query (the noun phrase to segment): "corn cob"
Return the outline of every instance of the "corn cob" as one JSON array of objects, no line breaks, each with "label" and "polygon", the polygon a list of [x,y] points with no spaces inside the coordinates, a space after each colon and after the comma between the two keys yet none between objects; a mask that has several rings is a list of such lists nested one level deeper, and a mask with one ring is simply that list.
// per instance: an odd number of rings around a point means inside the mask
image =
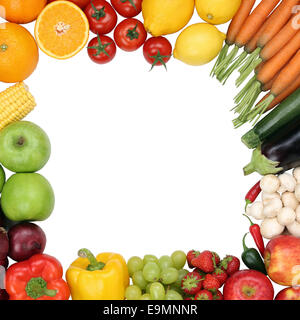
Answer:
[{"label": "corn cob", "polygon": [[33,110],[36,105],[35,99],[28,90],[28,88],[22,81],[10,87],[4,91],[0,93],[0,130],[9,124],[13,122],[22,120],[25,116]]}]

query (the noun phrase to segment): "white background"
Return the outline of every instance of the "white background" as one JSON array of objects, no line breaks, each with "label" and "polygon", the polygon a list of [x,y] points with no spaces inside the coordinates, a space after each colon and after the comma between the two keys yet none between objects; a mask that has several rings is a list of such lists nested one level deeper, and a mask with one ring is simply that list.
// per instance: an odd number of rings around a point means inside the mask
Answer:
[{"label": "white background", "polygon": [[[206,249],[213,250],[222,255],[233,254],[239,257],[242,251],[242,236],[248,231],[249,223],[243,215],[245,193],[260,177],[255,174],[244,178],[242,168],[250,161],[251,153],[240,141],[241,136],[250,127],[234,130],[231,120],[235,117],[229,110],[233,107],[233,98],[238,91],[234,85],[235,75],[224,87],[208,76],[213,64],[194,68],[174,59],[168,63],[168,73],[161,66],[148,73],[150,66],[144,59],[141,49],[133,53],[126,53],[119,49],[113,62],[106,65],[95,65],[88,57],[85,49],[75,57],[64,61],[58,61],[41,53],[38,68],[26,82],[39,105],[26,119],[40,125],[48,134],[52,144],[52,154],[50,160],[41,172],[52,184],[56,197],[55,210],[49,219],[39,224],[46,233],[48,242],[45,252],[58,258],[66,269],[76,257],[78,249],[86,246],[95,253],[110,251],[121,253],[127,259],[134,255],[154,254],[158,256],[171,253],[175,250]],[[196,12],[190,23],[202,22]],[[167,38],[174,44],[178,33]],[[249,235],[247,245],[255,246]],[[226,33],[227,25],[217,27]],[[0,82],[0,89],[4,90],[8,86]],[[34,24],[25,26],[33,32]]]}]

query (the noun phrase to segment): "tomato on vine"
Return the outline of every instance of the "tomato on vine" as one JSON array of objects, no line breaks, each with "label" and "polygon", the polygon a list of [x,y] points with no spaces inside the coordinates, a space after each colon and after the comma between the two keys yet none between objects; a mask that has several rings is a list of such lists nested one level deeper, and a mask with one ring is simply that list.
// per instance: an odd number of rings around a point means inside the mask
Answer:
[{"label": "tomato on vine", "polygon": [[145,29],[143,24],[138,20],[134,18],[129,18],[131,19],[126,19],[121,22],[115,29],[114,34],[114,38],[116,43],[122,50],[127,51],[134,51],[143,45],[147,38],[147,33]]},{"label": "tomato on vine", "polygon": [[122,16],[127,18],[131,18],[137,16],[142,10],[142,0],[111,0],[111,3],[117,12]]},{"label": "tomato on vine", "polygon": [[107,34],[113,30],[117,23],[117,15],[115,11],[111,5],[107,1],[103,0],[91,0],[89,4],[86,7],[84,11],[88,19],[91,31],[96,34]]},{"label": "tomato on vine", "polygon": [[91,60],[99,64],[105,64],[113,60],[116,54],[116,46],[114,41],[110,37],[103,35],[97,35],[97,37],[93,38],[89,43],[87,48],[88,50],[88,54]]},{"label": "tomato on vine", "polygon": [[157,37],[153,37],[148,39],[145,43],[143,49],[143,53],[146,60],[148,62],[152,65],[151,70],[152,70],[154,66],[159,66],[163,65],[167,70],[166,65],[166,64],[170,59],[172,55],[172,47],[171,43],[164,37],[161,36]]}]

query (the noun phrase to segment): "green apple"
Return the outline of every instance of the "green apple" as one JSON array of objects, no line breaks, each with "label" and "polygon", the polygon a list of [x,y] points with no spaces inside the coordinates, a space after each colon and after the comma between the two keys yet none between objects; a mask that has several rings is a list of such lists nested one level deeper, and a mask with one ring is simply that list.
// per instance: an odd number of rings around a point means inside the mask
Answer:
[{"label": "green apple", "polygon": [[0,192],[1,192],[5,183],[6,179],[5,171],[4,170],[2,166],[0,164]]},{"label": "green apple", "polygon": [[49,139],[46,133],[38,126],[32,122],[24,121],[18,121],[20,122],[15,122],[9,125],[0,131],[0,162],[3,166],[11,171],[19,173],[30,172],[34,172],[40,170],[47,162],[50,156],[51,151],[51,147]]},{"label": "green apple", "polygon": [[3,212],[8,219],[15,221],[42,221],[47,219],[53,211],[55,199],[53,190],[49,182],[41,175],[37,173],[18,173],[11,176],[7,181],[4,186],[1,197],[1,205]]}]

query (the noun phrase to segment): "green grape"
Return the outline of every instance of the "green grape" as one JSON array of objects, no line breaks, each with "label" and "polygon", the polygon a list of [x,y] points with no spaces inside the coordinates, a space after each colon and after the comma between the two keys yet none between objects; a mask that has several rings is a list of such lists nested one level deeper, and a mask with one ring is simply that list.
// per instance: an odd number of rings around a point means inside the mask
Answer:
[{"label": "green grape", "polygon": [[143,294],[140,299],[141,300],[151,300],[151,298],[150,294],[146,293],[147,294]]},{"label": "green grape", "polygon": [[165,300],[183,300],[183,298],[177,291],[173,290],[168,290],[165,296]]},{"label": "green grape", "polygon": [[182,251],[178,251],[180,250],[173,252],[173,254],[171,256],[172,260],[174,264],[174,267],[179,270],[180,269],[181,269],[185,266],[186,262],[186,254]]},{"label": "green grape", "polygon": [[179,273],[178,270],[172,267],[170,268],[168,268],[162,271],[161,275],[161,279],[162,283],[166,285],[171,284],[177,281]]},{"label": "green grape", "polygon": [[159,280],[160,276],[160,269],[158,265],[154,262],[149,262],[144,266],[143,271],[143,275],[145,280],[149,282],[155,282]]},{"label": "green grape", "polygon": [[157,282],[153,282],[150,288],[150,292],[151,300],[164,300],[165,298],[165,290],[164,286],[161,283]]},{"label": "green grape", "polygon": [[145,290],[148,283],[145,279],[143,275],[143,273],[140,269],[140,271],[136,271],[133,275],[132,278],[133,284],[138,286],[141,290]]},{"label": "green grape", "polygon": [[158,264],[161,270],[163,270],[170,267],[174,267],[173,261],[172,261],[171,257],[165,255],[159,258],[161,259],[158,260]]},{"label": "green grape", "polygon": [[149,262],[153,262],[157,263],[158,261],[157,257],[153,255],[145,255],[143,259],[144,266],[145,265]]},{"label": "green grape", "polygon": [[143,261],[140,257],[134,256],[135,257],[131,257],[128,261],[127,264],[129,275],[131,276],[137,271],[138,271],[142,270],[144,266]]},{"label": "green grape", "polygon": [[140,300],[141,296],[142,296],[142,292],[140,288],[139,287],[135,285],[130,285],[132,286],[127,287],[125,291],[125,298],[128,300]]},{"label": "green grape", "polygon": [[183,278],[189,273],[189,271],[185,269],[181,269],[179,270],[178,271],[178,278],[176,282],[174,284],[175,286],[180,287],[181,287],[181,283]]},{"label": "green grape", "polygon": [[173,284],[165,286],[166,290],[167,293],[168,290],[172,290],[178,292],[180,294],[184,293],[183,292],[181,288],[181,287],[176,286],[175,284]]},{"label": "green grape", "polygon": [[146,293],[150,294],[150,288],[152,284],[153,283],[148,283],[146,287]]}]

